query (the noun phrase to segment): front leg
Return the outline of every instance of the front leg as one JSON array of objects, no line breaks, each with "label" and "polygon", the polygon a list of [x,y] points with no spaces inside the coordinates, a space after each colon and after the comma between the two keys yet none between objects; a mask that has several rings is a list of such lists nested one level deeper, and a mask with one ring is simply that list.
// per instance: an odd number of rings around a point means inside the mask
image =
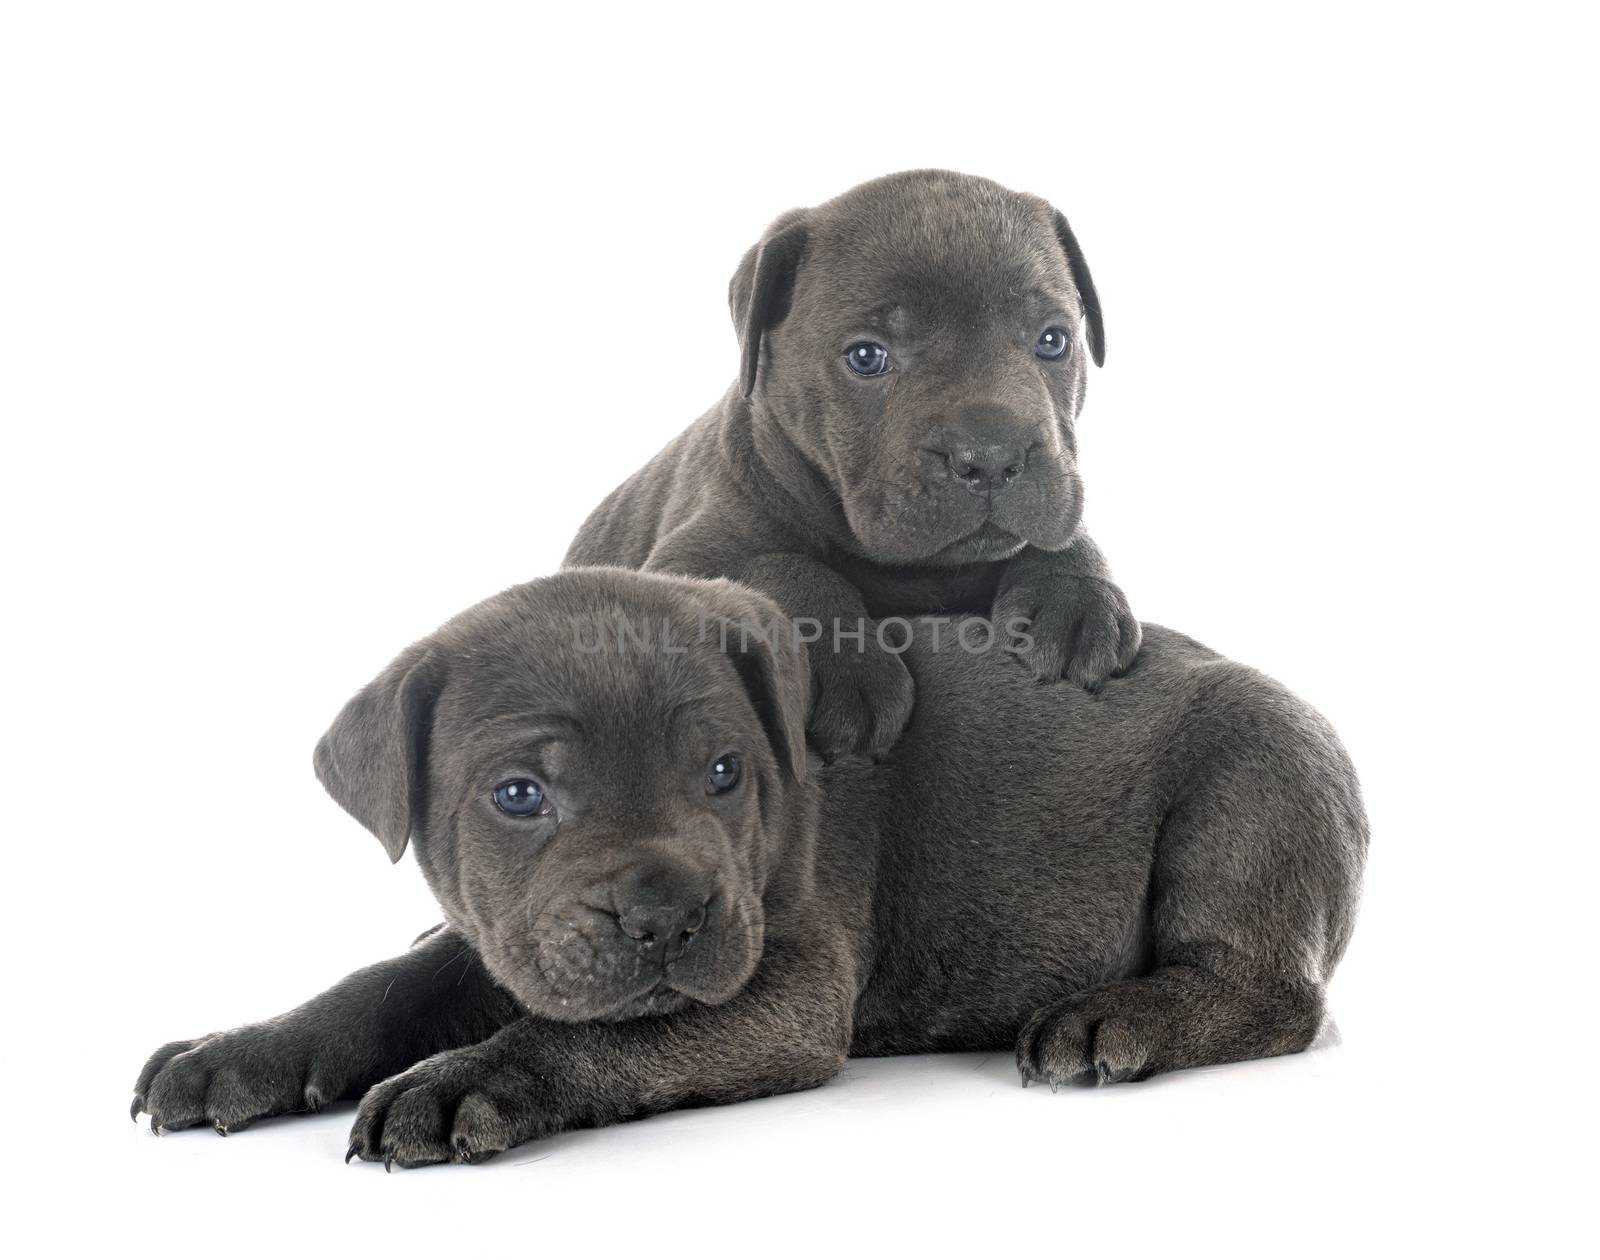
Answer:
[{"label": "front leg", "polygon": [[296,1009],[272,1019],[197,1039],[167,1043],[153,1054],[138,1077],[131,1114],[148,1113],[153,1131],[172,1130],[206,1124],[225,1135],[264,1117],[295,1112],[314,1112],[336,1099],[359,1096],[373,1084],[440,1050],[481,1040],[520,1015],[520,1008],[489,976],[478,957],[459,934],[447,928],[425,933],[406,954],[362,969]]},{"label": "front leg", "polygon": [[[894,745],[909,720],[914,700],[914,681],[898,653],[885,647],[877,635],[877,623],[868,620],[863,595],[848,580],[811,557],[789,553],[771,553],[751,558],[743,567],[738,579],[774,598],[807,638],[812,696],[807,722],[807,736],[827,761],[854,752],[881,759]],[[891,636],[890,647],[900,646]]]},{"label": "front leg", "polygon": [[[812,692],[806,730],[811,742],[826,760],[857,753],[880,759],[893,747],[910,718],[914,697],[914,681],[899,654],[880,643],[875,622],[868,621],[864,599],[857,587],[816,558],[799,552],[762,549],[759,536],[741,551],[729,547],[729,530],[719,527],[706,534],[696,521],[664,539],[647,561],[647,569],[705,577],[726,577],[771,596],[807,640]],[[901,646],[891,638],[891,648]]]},{"label": "front leg", "polygon": [[1057,553],[1029,547],[1008,563],[993,604],[992,621],[1005,637],[1026,621],[1025,637],[1018,636],[1016,653],[1041,681],[1054,682],[1064,678],[1092,692],[1129,667],[1138,653],[1143,631],[1121,589],[1117,586],[1097,545],[1080,531],[1069,547]]},{"label": "front leg", "polygon": [[362,1101],[351,1135],[349,1156],[408,1167],[448,1161],[474,1163],[528,1140],[578,1128],[594,1127],[685,1106],[724,1103],[815,1087],[836,1074],[846,1058],[856,989],[841,952],[810,951],[800,959],[773,949],[750,984],[730,1001],[716,1007],[696,1006],[672,1015],[614,1023],[561,1023],[525,1016],[481,1044],[442,1053],[375,1087]]}]

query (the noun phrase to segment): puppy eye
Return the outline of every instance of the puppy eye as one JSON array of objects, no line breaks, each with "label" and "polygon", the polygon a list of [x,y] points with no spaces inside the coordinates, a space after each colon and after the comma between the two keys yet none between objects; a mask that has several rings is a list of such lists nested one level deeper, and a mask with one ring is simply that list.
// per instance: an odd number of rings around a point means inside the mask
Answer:
[{"label": "puppy eye", "polygon": [[1040,335],[1035,347],[1036,356],[1046,360],[1057,360],[1065,354],[1070,345],[1069,332],[1058,326],[1052,326],[1045,329]]},{"label": "puppy eye", "polygon": [[708,791],[716,796],[730,791],[740,781],[741,765],[738,755],[730,752],[719,757],[712,763],[707,776]]},{"label": "puppy eye", "polygon": [[870,342],[859,342],[848,347],[845,353],[846,362],[852,372],[863,377],[871,377],[883,374],[888,369],[888,353],[885,347],[878,343]]},{"label": "puppy eye", "polygon": [[512,779],[501,784],[493,790],[493,800],[498,809],[507,814],[517,817],[529,817],[540,813],[544,803],[545,794],[540,784],[530,779]]}]

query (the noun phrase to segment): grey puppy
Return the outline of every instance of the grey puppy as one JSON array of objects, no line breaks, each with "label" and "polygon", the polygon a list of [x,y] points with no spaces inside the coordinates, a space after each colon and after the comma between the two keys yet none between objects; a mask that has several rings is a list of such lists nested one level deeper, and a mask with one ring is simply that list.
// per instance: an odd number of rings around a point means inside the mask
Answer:
[{"label": "grey puppy", "polygon": [[984,644],[989,622],[923,623],[906,658],[922,699],[889,760],[806,761],[807,658],[765,598],[735,585],[601,569],[569,571],[492,597],[409,649],[343,709],[316,750],[316,770],[332,795],[399,857],[409,842],[448,920],[403,955],[358,972],[297,1009],[270,1021],[159,1048],[137,1079],[135,1104],[158,1129],[207,1124],[227,1133],[258,1118],[361,1097],[349,1153],[405,1165],[481,1158],[536,1137],[694,1104],[726,1102],[821,1085],[850,1055],[1014,1047],[1024,1081],[1104,1083],[1306,1048],[1323,1018],[1325,987],[1351,933],[1367,839],[1355,774],[1327,722],[1278,685],[1176,633],[1149,625],[1141,657],[1095,701],[1076,688],[1041,688]]},{"label": "grey puppy", "polygon": [[611,565],[741,581],[772,596],[790,617],[813,619],[811,739],[822,753],[886,753],[905,724],[914,696],[906,664],[861,623],[889,615],[976,611],[1003,625],[1031,623],[1017,653],[1038,678],[1097,688],[1138,653],[1140,627],[1093,541],[1081,530],[1082,498],[1074,424],[1083,404],[1088,364],[1104,360],[1105,335],[1099,302],[1085,257],[1065,217],[1043,201],[982,179],[941,171],[912,171],[866,183],[821,206],[786,213],[743,258],[728,290],[743,361],[739,378],[719,403],[607,498],[582,526],[566,557],[570,565]]}]

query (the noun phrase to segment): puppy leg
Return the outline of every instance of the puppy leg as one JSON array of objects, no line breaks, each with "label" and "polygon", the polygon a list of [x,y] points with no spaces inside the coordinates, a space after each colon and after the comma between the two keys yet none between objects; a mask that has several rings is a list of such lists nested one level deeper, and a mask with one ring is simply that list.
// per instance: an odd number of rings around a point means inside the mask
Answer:
[{"label": "puppy leg", "polygon": [[1018,1065],[1025,1080],[1110,1082],[1147,1077],[1161,1071],[1296,1052],[1312,1043],[1322,1019],[1324,989],[1352,931],[1368,834],[1354,772],[1334,734],[1320,716],[1281,688],[1246,668],[1222,662],[1198,692],[1172,754],[1181,777],[1158,842],[1150,889],[1149,928],[1157,965],[1151,974],[1072,994],[1036,1013],[1018,1038]]},{"label": "puppy leg", "polygon": [[[771,596],[790,617],[814,621],[816,636],[807,646],[813,697],[807,720],[807,736],[827,760],[855,752],[880,759],[892,748],[910,718],[914,697],[914,681],[900,656],[879,642],[876,622],[867,621],[864,601],[858,590],[845,579],[809,557],[793,554],[768,554],[752,558],[742,568],[738,579]],[[901,646],[892,636],[885,641]]]},{"label": "puppy leg", "polygon": [[1109,984],[1039,1010],[1022,1030],[1017,1045],[1017,1064],[1025,1082],[1106,1084],[1143,1079],[1163,1071],[1299,1052],[1312,1042],[1320,1023],[1323,1005],[1320,986],[1274,976],[1228,977],[1214,960],[1207,967],[1166,966],[1146,977]]},{"label": "puppy leg", "polygon": [[[779,633],[800,632],[808,645],[812,695],[806,731],[817,751],[827,760],[855,753],[881,759],[894,745],[909,720],[914,700],[914,682],[900,655],[879,642],[876,622],[868,621],[864,599],[856,587],[816,559],[798,553],[760,550],[760,542],[743,539],[720,522],[713,529],[693,520],[669,536],[652,553],[645,567],[657,571],[734,580],[770,596],[794,624],[776,628]],[[885,636],[892,647],[901,647],[896,637]]]},{"label": "puppy leg", "polygon": [[993,606],[992,619],[1004,635],[1025,620],[1028,639],[1019,641],[1014,652],[1041,682],[1065,680],[1097,693],[1107,680],[1127,670],[1137,655],[1143,632],[1124,593],[1114,581],[1097,545],[1081,533],[1064,552],[1046,552],[1031,547],[1009,562]]},{"label": "puppy leg", "polygon": [[370,1085],[439,1050],[484,1039],[521,1013],[511,998],[491,980],[477,956],[456,932],[444,927],[423,935],[405,955],[360,970],[297,1009],[263,1022],[193,1040],[171,1042],[154,1052],[137,1079],[132,1114],[147,1112],[156,1131],[208,1124],[224,1135],[266,1116],[319,1110],[328,1102],[361,1095]]},{"label": "puppy leg", "polygon": [[531,1017],[521,1019],[481,1044],[440,1054],[373,1088],[362,1101],[352,1132],[351,1154],[405,1167],[447,1161],[476,1162],[525,1141],[570,1129],[599,1126],[684,1106],[724,1103],[815,1087],[839,1072],[847,1053],[857,987],[836,951],[808,950],[802,958],[771,950],[748,987],[720,1006],[694,1006],[672,1015],[619,1022],[559,1023]]}]

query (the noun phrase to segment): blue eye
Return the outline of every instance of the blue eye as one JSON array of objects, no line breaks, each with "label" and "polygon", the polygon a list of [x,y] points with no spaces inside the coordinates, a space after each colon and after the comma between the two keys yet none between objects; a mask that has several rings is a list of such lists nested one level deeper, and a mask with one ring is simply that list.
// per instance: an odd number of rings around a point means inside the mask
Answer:
[{"label": "blue eye", "polygon": [[871,377],[883,374],[888,368],[888,353],[885,347],[880,344],[871,342],[860,342],[852,345],[845,351],[845,359],[851,371],[863,377]]},{"label": "blue eye", "polygon": [[544,802],[544,791],[537,782],[526,779],[514,779],[501,784],[493,790],[493,798],[496,805],[502,812],[517,817],[529,817],[540,813]]},{"label": "blue eye", "polygon": [[739,782],[741,769],[739,757],[733,753],[726,753],[715,760],[708,771],[707,782],[709,791],[713,794],[722,794],[728,792]]},{"label": "blue eye", "polygon": [[1053,360],[1061,358],[1067,351],[1070,346],[1070,337],[1068,331],[1058,326],[1050,326],[1041,333],[1035,347],[1035,354],[1042,359]]}]

